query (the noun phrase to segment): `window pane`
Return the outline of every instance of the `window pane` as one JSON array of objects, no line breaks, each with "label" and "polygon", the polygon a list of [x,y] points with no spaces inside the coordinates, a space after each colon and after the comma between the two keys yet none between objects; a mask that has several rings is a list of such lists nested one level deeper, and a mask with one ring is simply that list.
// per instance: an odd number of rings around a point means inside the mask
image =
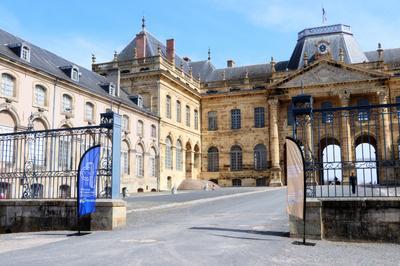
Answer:
[{"label": "window pane", "polygon": [[1,91],[2,95],[8,97],[12,97],[14,96],[15,84],[15,79],[10,75],[6,74],[2,74],[2,82]]},{"label": "window pane", "polygon": [[208,171],[211,172],[215,172],[219,171],[219,152],[217,148],[215,147],[211,147],[208,151]]},{"label": "window pane", "polygon": [[186,126],[190,127],[190,107],[188,106],[186,106]]},{"label": "window pane", "polygon": [[166,98],[166,114],[167,118],[171,118],[171,98],[172,97],[168,96]]},{"label": "window pane", "polygon": [[231,149],[231,171],[238,171],[242,170],[242,149],[238,146],[233,146]]},{"label": "window pane", "polygon": [[241,114],[240,109],[235,109],[231,110],[231,128],[234,129],[240,129],[241,127]]},{"label": "window pane", "polygon": [[208,130],[211,131],[217,130],[217,112],[213,111],[209,111],[211,112],[208,112]]},{"label": "window pane", "polygon": [[68,95],[63,95],[63,112],[70,112],[68,113],[72,112],[72,98]]},{"label": "window pane", "polygon": [[176,116],[177,122],[181,122],[181,104],[178,100],[177,102],[176,111]]},{"label": "window pane", "polygon": [[199,119],[198,115],[198,111],[196,109],[194,112],[194,126],[197,131],[198,127],[198,119]]},{"label": "window pane", "polygon": [[255,127],[258,128],[263,128],[265,125],[265,111],[263,107],[258,107],[254,109],[254,119]]},{"label": "window pane", "polygon": [[44,106],[45,104],[45,89],[41,86],[35,86],[35,104],[40,106]]}]

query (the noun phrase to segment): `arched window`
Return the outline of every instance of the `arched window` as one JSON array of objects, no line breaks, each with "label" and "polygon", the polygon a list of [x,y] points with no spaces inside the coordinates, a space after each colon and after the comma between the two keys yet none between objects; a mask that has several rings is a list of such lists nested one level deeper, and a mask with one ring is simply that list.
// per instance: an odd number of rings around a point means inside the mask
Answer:
[{"label": "arched window", "polygon": [[186,106],[186,126],[189,127],[190,127],[190,107],[188,106]]},{"label": "arched window", "polygon": [[194,126],[195,130],[198,130],[198,125],[199,119],[198,110],[194,110]]},{"label": "arched window", "polygon": [[[322,114],[322,123],[332,123],[333,121],[333,112],[325,111]],[[321,108],[323,109],[332,108],[333,106],[331,102],[327,101],[323,102],[322,101]]]},{"label": "arched window", "polygon": [[1,88],[1,92],[2,96],[9,97],[14,97],[15,95],[15,91],[16,81],[14,77],[8,74],[4,73],[2,75]]},{"label": "arched window", "polygon": [[144,175],[144,150],[142,146],[142,145],[139,144],[137,147],[136,154],[136,175],[139,177],[143,177]]},{"label": "arched window", "polygon": [[242,150],[240,146],[236,145],[232,146],[231,149],[230,153],[231,159],[231,171],[238,171],[242,170]]},{"label": "arched window", "polygon": [[144,133],[144,128],[143,121],[139,120],[138,119],[137,128],[137,136],[142,137],[143,137]]},{"label": "arched window", "polygon": [[181,120],[181,103],[180,101],[176,101],[176,118],[177,122],[179,122],[180,124]]},{"label": "arched window", "polygon": [[122,174],[128,175],[129,173],[129,145],[127,141],[123,141],[121,147],[121,170]]},{"label": "arched window", "polygon": [[45,106],[46,104],[46,90],[43,86],[39,85],[36,85],[34,91],[34,104],[40,106]]},{"label": "arched window", "polygon": [[[72,144],[72,136],[70,135],[63,135],[59,137],[58,158],[58,163],[59,169],[57,170],[71,170],[72,166]],[[68,128],[68,126],[62,126],[62,128]]]},{"label": "arched window", "polygon": [[241,127],[241,113],[240,109],[235,109],[231,110],[231,128],[234,129],[240,129]]},{"label": "arched window", "polygon": [[157,167],[156,152],[154,148],[151,148],[150,151],[150,176],[152,177],[156,177],[157,175]]},{"label": "arched window", "polygon": [[156,138],[157,137],[156,126],[155,125],[151,125],[151,136],[152,138]]},{"label": "arched window", "polygon": [[170,119],[171,119],[171,98],[168,94],[166,97],[166,117]]},{"label": "arched window", "polygon": [[[18,144],[14,141],[16,140],[8,139],[3,139],[0,143],[0,165],[4,165],[4,166],[12,164],[14,161],[14,154],[15,144]],[[0,113],[0,134],[2,134],[14,132],[16,126],[13,117],[8,112],[4,111],[3,111],[1,112]]]},{"label": "arched window", "polygon": [[67,113],[72,113],[72,98],[71,96],[67,94],[63,94],[62,101],[62,112]]},{"label": "arched window", "polygon": [[254,151],[254,169],[257,170],[265,170],[267,165],[266,164],[266,148],[263,144],[259,144],[255,146]]},{"label": "arched window", "polygon": [[85,120],[88,121],[93,121],[94,119],[94,104],[90,102],[86,102],[85,107]]},{"label": "arched window", "polygon": [[[46,158],[46,143],[47,145],[45,133],[38,133],[34,135],[34,141],[28,142],[28,156],[30,161],[32,161],[35,166],[44,166],[45,164]],[[44,130],[46,129],[46,127],[42,120],[38,119],[36,119],[31,123],[33,124],[33,128],[35,131]]]},{"label": "arched window", "polygon": [[[358,120],[361,121],[368,121],[369,119],[369,109],[359,109],[358,112]],[[369,103],[368,99],[359,99],[357,103],[358,106],[368,106],[369,104]]]},{"label": "arched window", "polygon": [[64,184],[59,186],[59,198],[65,199],[66,198],[70,198],[71,196],[71,188],[69,185],[65,184]]},{"label": "arched window", "polygon": [[212,111],[208,112],[208,129],[209,131],[213,131],[217,130],[218,126],[217,121],[217,112],[215,111]]},{"label": "arched window", "polygon": [[122,131],[128,132],[129,130],[129,117],[127,115],[123,115],[121,121],[121,127]]},{"label": "arched window", "polygon": [[208,164],[207,168],[209,172],[215,172],[219,171],[219,151],[217,147],[210,147],[207,154]]},{"label": "arched window", "polygon": [[176,168],[178,171],[182,171],[183,169],[183,154],[182,145],[180,140],[177,140],[176,147]]},{"label": "arched window", "polygon": [[173,154],[172,153],[172,142],[169,136],[168,138],[167,136],[166,140],[165,145],[166,143],[165,150],[165,168],[167,169],[171,169],[173,168],[172,159]]}]

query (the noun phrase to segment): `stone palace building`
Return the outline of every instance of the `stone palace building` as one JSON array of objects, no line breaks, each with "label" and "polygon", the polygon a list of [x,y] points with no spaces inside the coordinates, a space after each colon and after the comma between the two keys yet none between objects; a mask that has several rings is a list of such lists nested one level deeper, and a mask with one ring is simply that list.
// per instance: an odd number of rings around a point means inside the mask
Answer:
[{"label": "stone palace building", "polygon": [[[146,29],[143,21],[142,29],[120,53],[115,53],[113,61],[97,63],[94,55],[92,61],[92,70],[88,70],[10,34],[0,30],[0,69],[1,81],[0,104],[0,132],[5,133],[26,129],[29,123],[33,123],[35,129],[72,127],[98,123],[99,114],[110,109],[121,114],[123,123],[123,139],[121,151],[121,187],[127,187],[130,192],[139,191],[166,190],[179,185],[184,179],[200,179],[213,181],[221,186],[276,186],[285,185],[284,143],[286,136],[292,136],[291,97],[304,93],[312,95],[315,107],[331,107],[400,102],[400,49],[383,49],[379,43],[376,51],[362,51],[348,25],[339,24],[305,29],[298,33],[298,39],[290,58],[285,61],[275,62],[274,58],[264,64],[241,66],[236,66],[233,60],[228,60],[225,68],[217,68],[213,65],[210,54],[206,60],[196,61],[177,55],[174,38],[162,43]],[[357,136],[342,136],[337,142],[355,145]],[[341,155],[354,157],[351,146],[346,154]],[[274,51],[260,51],[266,56]],[[386,147],[377,147],[378,153]]]}]

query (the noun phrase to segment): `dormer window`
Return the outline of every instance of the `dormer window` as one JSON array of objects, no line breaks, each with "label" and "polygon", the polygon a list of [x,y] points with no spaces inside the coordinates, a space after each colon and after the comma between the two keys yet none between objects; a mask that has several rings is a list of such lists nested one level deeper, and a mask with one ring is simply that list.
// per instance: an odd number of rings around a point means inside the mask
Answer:
[{"label": "dormer window", "polygon": [[74,81],[79,82],[80,74],[79,69],[78,67],[74,65],[69,65],[71,66],[64,66],[59,68],[70,78]]},{"label": "dormer window", "polygon": [[109,87],[109,93],[110,95],[115,97],[116,92],[115,87],[113,84],[110,84]]},{"label": "dormer window", "polygon": [[79,70],[76,68],[72,68],[72,72],[71,77],[74,81],[79,81]]},{"label": "dormer window", "polygon": [[21,42],[23,43],[19,43],[9,44],[7,45],[13,52],[23,60],[27,62],[30,62],[30,54],[31,50],[29,46],[25,43]]},{"label": "dormer window", "polygon": [[21,54],[21,58],[26,61],[29,62],[30,62],[30,48],[28,46],[24,45],[23,47],[22,45]]}]

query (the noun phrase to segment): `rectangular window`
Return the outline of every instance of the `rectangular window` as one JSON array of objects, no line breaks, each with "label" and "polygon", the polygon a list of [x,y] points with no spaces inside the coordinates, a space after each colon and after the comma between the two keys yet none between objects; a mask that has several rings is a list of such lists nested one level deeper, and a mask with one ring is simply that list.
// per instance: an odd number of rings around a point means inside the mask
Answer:
[{"label": "rectangular window", "polygon": [[151,157],[150,160],[150,172],[152,177],[155,177],[156,175],[156,161],[155,157]]},{"label": "rectangular window", "polygon": [[265,127],[265,111],[264,107],[256,107],[254,110],[254,119],[255,127],[257,128],[261,128]]},{"label": "rectangular window", "polygon": [[129,174],[129,166],[128,155],[128,151],[121,151],[121,170],[123,174]]},{"label": "rectangular window", "polygon": [[171,117],[171,98],[172,97],[168,96],[166,98],[166,117],[170,119]]},{"label": "rectangular window", "polygon": [[15,79],[11,76],[7,74],[2,74],[2,81],[1,92],[3,96],[9,97],[13,97],[14,95]]},{"label": "rectangular window", "polygon": [[60,169],[61,170],[70,170],[72,165],[72,148],[71,137],[69,136],[61,136],[59,142],[58,164]]},{"label": "rectangular window", "polygon": [[186,126],[189,127],[190,127],[190,107],[188,106],[186,106]]},{"label": "rectangular window", "polygon": [[[12,139],[3,138],[1,142],[0,140],[1,162],[7,163],[11,163],[13,162],[13,158],[14,142]],[[9,133],[13,132],[15,130],[11,127],[3,126],[0,126],[0,134]]]},{"label": "rectangular window", "polygon": [[151,127],[151,136],[152,138],[156,138],[157,134],[156,131],[156,127],[157,126],[153,125]]},{"label": "rectangular window", "polygon": [[208,112],[208,129],[209,131],[213,131],[217,130],[217,112],[215,111],[212,111]]},{"label": "rectangular window", "polygon": [[63,100],[62,104],[63,108],[63,112],[70,113],[72,112],[72,98],[68,95],[64,94],[63,96]]},{"label": "rectangular window", "polygon": [[241,127],[241,113],[240,109],[235,109],[231,110],[231,128],[234,129],[240,129]]},{"label": "rectangular window", "polygon": [[40,86],[36,86],[35,89],[35,96],[34,100],[36,105],[43,106],[45,105],[45,89]]},{"label": "rectangular window", "polygon": [[194,112],[194,124],[195,130],[198,130],[198,123],[199,117],[198,116],[198,112],[196,109]]},{"label": "rectangular window", "polygon": [[181,105],[180,101],[177,101],[176,104],[177,104],[176,109],[176,118],[177,122],[179,122],[180,124],[181,120]]},{"label": "rectangular window", "polygon": [[292,110],[292,106],[291,101],[288,105],[287,110],[287,125],[289,126],[293,125],[294,121],[294,118]]},{"label": "rectangular window", "polygon": [[143,161],[143,156],[142,154],[138,154],[137,156],[136,154],[136,174],[138,177],[142,177],[144,176]]},{"label": "rectangular window", "polygon": [[92,121],[93,119],[93,109],[94,109],[92,104],[90,103],[86,103],[85,108],[86,106],[85,111],[85,119],[88,121]]}]

